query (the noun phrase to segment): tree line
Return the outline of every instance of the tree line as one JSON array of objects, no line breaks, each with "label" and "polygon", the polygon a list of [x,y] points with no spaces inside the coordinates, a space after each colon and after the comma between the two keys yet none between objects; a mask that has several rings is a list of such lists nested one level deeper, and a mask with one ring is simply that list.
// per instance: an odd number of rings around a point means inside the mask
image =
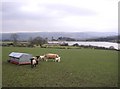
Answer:
[{"label": "tree line", "polygon": [[114,36],[104,37],[98,38],[88,39],[85,41],[102,41],[113,42],[120,43],[120,34],[119,36]]},{"label": "tree line", "polygon": [[47,39],[45,39],[39,36],[34,38],[30,37],[29,40],[26,41],[26,43],[21,43],[19,40],[19,35],[15,34],[12,34],[10,38],[12,40],[8,40],[13,42],[8,43],[7,44],[3,43],[2,46],[13,46],[17,47],[15,46],[23,47],[27,46],[28,47],[33,47],[34,45],[42,47],[43,44],[47,43]]},{"label": "tree line", "polygon": [[[120,39],[119,38],[120,38],[120,35],[118,36],[101,37],[101,38],[91,38],[91,39],[83,39],[83,40],[75,39],[75,38],[70,38],[70,37],[62,37],[62,36],[57,38],[56,40],[54,37],[52,37],[51,41],[106,41],[106,42],[116,42],[116,43],[120,43]],[[30,42],[30,44],[36,44],[36,45],[40,45],[40,46],[48,41],[48,38],[43,38],[39,36],[34,38],[30,37],[29,40],[27,40],[28,42]],[[11,35],[10,39],[7,39],[3,41],[13,41],[13,44],[16,44],[17,42],[20,41],[19,36],[18,34],[13,34]],[[26,41],[26,40],[25,41]]]}]

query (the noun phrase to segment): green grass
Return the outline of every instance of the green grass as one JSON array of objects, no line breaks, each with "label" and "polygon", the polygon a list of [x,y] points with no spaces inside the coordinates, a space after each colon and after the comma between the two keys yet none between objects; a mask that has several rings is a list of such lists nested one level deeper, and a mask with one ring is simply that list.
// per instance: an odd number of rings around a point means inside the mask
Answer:
[{"label": "green grass", "polygon": [[[3,47],[2,50],[3,51],[2,54],[2,86],[5,87],[116,87],[118,82],[118,52],[116,51],[106,50],[86,49],[60,49],[40,48],[34,48],[14,47]],[[34,55],[32,56],[38,55],[42,55],[42,54],[51,52],[52,53],[56,53],[60,55],[61,57],[61,62],[59,63],[50,61],[48,62],[39,62],[39,66],[38,64],[37,67],[32,69],[30,66],[31,65],[22,65],[20,66],[8,63],[7,62],[8,56],[10,52],[14,52],[24,52],[29,53]]]}]

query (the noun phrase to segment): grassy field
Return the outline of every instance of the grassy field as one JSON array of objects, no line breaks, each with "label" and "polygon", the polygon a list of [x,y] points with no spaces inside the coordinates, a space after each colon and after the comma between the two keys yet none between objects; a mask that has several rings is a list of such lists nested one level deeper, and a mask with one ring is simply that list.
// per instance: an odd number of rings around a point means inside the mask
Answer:
[{"label": "grassy field", "polygon": [[[113,87],[117,86],[118,80],[118,53],[117,51],[107,50],[86,49],[60,49],[40,48],[26,48],[20,47],[3,47],[2,50],[2,86],[5,87]],[[36,67],[32,69],[30,65],[22,65],[20,66],[8,63],[7,61],[9,53],[14,51],[15,52],[24,52],[29,53],[34,55],[32,56],[38,55],[42,55],[42,54],[51,52],[52,53],[56,53],[60,55],[61,57],[61,62],[59,63],[50,61],[48,62],[39,62],[39,65]]]}]

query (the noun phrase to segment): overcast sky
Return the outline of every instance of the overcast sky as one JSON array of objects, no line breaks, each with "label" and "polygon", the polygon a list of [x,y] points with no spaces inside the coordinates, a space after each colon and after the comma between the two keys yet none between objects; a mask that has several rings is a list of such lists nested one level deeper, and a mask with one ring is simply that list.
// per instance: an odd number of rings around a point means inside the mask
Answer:
[{"label": "overcast sky", "polygon": [[47,32],[87,32],[87,31],[91,32],[95,31],[96,32],[117,32],[118,30],[118,1],[120,0],[2,0],[2,9],[0,9],[0,16],[2,12],[2,24],[0,21],[0,25],[2,25],[2,32]]}]

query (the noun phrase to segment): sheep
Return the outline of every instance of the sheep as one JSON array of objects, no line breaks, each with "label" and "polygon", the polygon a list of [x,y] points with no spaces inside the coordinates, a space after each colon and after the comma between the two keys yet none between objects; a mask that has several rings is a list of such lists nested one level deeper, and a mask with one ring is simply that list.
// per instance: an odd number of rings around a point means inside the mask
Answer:
[{"label": "sheep", "polygon": [[45,56],[44,54],[43,56],[39,56],[40,59],[44,60]]},{"label": "sheep", "polygon": [[37,59],[36,61],[37,58],[35,57],[33,57],[29,60],[31,60],[31,68],[36,67],[36,66],[38,63]]}]

